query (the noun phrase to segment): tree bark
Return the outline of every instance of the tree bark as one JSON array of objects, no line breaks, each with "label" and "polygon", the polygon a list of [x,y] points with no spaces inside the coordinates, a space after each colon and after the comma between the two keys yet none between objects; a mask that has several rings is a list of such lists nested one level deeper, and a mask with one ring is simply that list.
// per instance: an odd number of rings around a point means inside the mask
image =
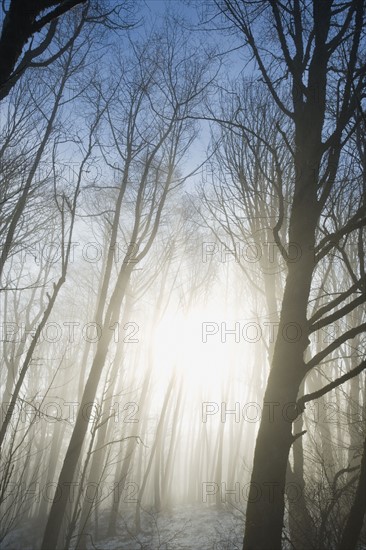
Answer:
[{"label": "tree bark", "polygon": [[364,440],[363,453],[361,463],[360,475],[358,484],[353,504],[350,511],[342,536],[341,541],[337,550],[355,550],[361,531],[366,510],[366,493],[365,489],[366,485],[366,439]]},{"label": "tree bark", "polygon": [[304,359],[304,352],[309,343],[307,323],[307,307],[314,266],[313,250],[315,242],[315,231],[317,220],[316,194],[314,181],[309,172],[309,166],[313,165],[303,148],[297,156],[297,166],[300,166],[303,174],[295,194],[292,208],[289,233],[290,243],[296,243],[301,255],[297,262],[288,262],[288,272],[285,287],[280,320],[271,369],[264,398],[263,412],[256,443],[252,475],[246,515],[246,525],[243,550],[280,550],[284,515],[286,473],[290,449],[294,439],[292,432],[292,422],[296,417],[295,404],[301,383],[307,371]]}]

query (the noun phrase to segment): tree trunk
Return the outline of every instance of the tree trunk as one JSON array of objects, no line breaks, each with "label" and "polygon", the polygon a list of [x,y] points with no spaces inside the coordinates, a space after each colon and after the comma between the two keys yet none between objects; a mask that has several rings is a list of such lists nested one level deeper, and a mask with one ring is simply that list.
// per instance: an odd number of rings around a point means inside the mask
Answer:
[{"label": "tree trunk", "polygon": [[[297,262],[288,263],[288,272],[282,305],[280,323],[274,351],[272,365],[264,398],[263,412],[257,437],[246,517],[246,525],[243,550],[280,550],[284,515],[284,499],[287,467],[290,448],[294,440],[292,433],[292,421],[296,418],[295,405],[300,385],[306,373],[304,353],[309,342],[307,324],[307,307],[314,263],[312,253],[315,237],[316,216],[310,216],[308,212],[316,212],[313,190],[313,186],[309,185],[308,189],[301,188],[294,200],[290,230],[290,242],[298,244],[301,255]],[[307,213],[306,221],[301,211]],[[309,210],[305,207],[308,201]]]},{"label": "tree trunk", "polygon": [[[263,414],[257,438],[246,516],[246,526],[243,550],[281,550],[281,537],[283,525],[284,509],[284,497],[287,465],[290,448],[293,441],[291,422],[280,417],[282,411],[286,411],[287,404],[295,401],[300,382],[298,373],[293,373],[293,378],[291,386],[288,382],[288,376],[281,372],[281,377],[275,376],[277,369],[272,369],[264,401]],[[271,408],[271,404],[275,404],[272,417],[265,414],[266,405]]]},{"label": "tree trunk", "polygon": [[342,536],[338,550],[355,550],[361,531],[366,510],[366,493],[365,489],[366,485],[366,439],[364,440],[363,453],[361,462],[360,475],[355,497]]},{"label": "tree trunk", "polygon": [[[313,549],[313,530],[314,528],[311,516],[309,512],[304,492],[305,488],[304,469],[304,461],[303,442],[302,438],[298,438],[294,443],[292,448],[293,456],[293,470],[289,467],[289,474],[288,478],[290,482],[296,484],[296,497],[290,498],[288,503],[289,511],[289,525],[291,542],[297,550],[306,550]],[[294,425],[298,434],[303,431],[303,419],[300,415]]]},{"label": "tree trunk", "polygon": [[139,502],[137,503],[135,517],[135,526],[136,532],[140,531],[140,508],[153,462],[163,434],[165,419],[168,408],[168,404],[174,387],[175,381],[175,376],[173,375],[169,383],[164,400],[159,420],[156,431],[155,439],[153,444],[151,450],[148,463],[143,479],[140,489],[139,496]]},{"label": "tree trunk", "polygon": [[97,349],[81,402],[75,425],[59,477],[58,484],[62,488],[61,498],[53,500],[46,528],[42,545],[42,550],[56,549],[61,527],[61,523],[69,501],[72,483],[88,428],[90,425],[91,409],[90,404],[94,403],[99,382],[113,333],[109,328],[112,323],[112,314],[119,312],[129,278],[130,272],[121,273],[121,280],[117,281],[115,289],[110,301],[103,326],[102,335],[98,343]]}]

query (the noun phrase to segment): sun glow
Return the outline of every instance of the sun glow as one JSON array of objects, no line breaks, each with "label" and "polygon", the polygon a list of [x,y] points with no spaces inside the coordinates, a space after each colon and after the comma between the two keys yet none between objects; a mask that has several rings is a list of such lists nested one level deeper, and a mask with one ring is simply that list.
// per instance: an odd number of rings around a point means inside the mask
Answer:
[{"label": "sun glow", "polygon": [[196,309],[185,315],[181,312],[165,314],[155,329],[154,344],[154,369],[162,376],[169,378],[174,371],[181,376],[186,383],[206,388],[220,387],[228,375],[229,367],[229,346],[222,342],[218,334],[207,335],[207,325],[218,326],[216,319],[220,318],[218,314],[207,309]]}]

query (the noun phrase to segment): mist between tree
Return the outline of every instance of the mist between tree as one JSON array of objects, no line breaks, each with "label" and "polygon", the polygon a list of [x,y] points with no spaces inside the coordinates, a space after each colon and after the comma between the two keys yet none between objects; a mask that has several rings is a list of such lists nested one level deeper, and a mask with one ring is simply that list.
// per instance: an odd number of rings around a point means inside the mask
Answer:
[{"label": "mist between tree", "polygon": [[38,2],[8,0],[1,5],[4,24],[0,36],[0,358],[1,367],[0,484],[0,543],[4,550],[153,550],[189,548],[195,550],[361,550],[366,544],[364,487],[366,478],[365,397],[365,295],[366,42],[364,5],[358,0],[323,2],[238,2],[227,0],[175,3],[85,0]]}]

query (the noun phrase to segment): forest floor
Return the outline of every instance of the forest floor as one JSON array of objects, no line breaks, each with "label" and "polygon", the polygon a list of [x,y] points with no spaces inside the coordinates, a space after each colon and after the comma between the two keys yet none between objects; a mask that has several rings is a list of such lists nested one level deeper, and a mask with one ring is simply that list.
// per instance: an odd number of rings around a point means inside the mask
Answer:
[{"label": "forest floor", "polygon": [[[90,532],[87,545],[87,550],[242,550],[242,545],[244,529],[244,517],[240,510],[228,505],[220,510],[215,505],[196,504],[194,505],[176,505],[169,511],[157,513],[153,511],[141,510],[141,527],[138,533],[134,533],[135,515],[131,508],[123,510],[118,523],[117,535],[113,538],[102,535],[107,531],[108,521],[108,514],[102,512],[98,521],[99,538]],[[39,550],[41,543],[41,533],[29,522],[28,521],[8,535],[1,545],[1,550]],[[360,544],[357,550],[366,550],[366,545]],[[285,542],[283,549],[290,550]]]},{"label": "forest floor", "polygon": [[[92,534],[88,539],[88,550],[241,550],[243,533],[243,516],[240,511],[232,507],[219,510],[215,506],[203,505],[176,505],[170,511],[157,513],[152,511],[141,510],[141,529],[136,535],[134,531],[135,519],[131,509],[123,511],[118,522],[117,536],[112,538],[102,535],[106,530],[108,518],[102,513],[99,522],[99,531],[101,535],[96,539]],[[26,522],[22,527],[8,535],[1,546],[2,550],[38,550],[40,543],[39,535],[34,528]]]},{"label": "forest floor", "polygon": [[243,517],[239,510],[225,508],[219,511],[215,506],[200,505],[182,505],[173,507],[169,512],[155,512],[141,511],[141,528],[138,534],[134,534],[134,515],[126,513],[120,519],[117,537],[101,539],[96,542],[91,540],[87,550],[237,550],[242,548],[243,526]]}]

